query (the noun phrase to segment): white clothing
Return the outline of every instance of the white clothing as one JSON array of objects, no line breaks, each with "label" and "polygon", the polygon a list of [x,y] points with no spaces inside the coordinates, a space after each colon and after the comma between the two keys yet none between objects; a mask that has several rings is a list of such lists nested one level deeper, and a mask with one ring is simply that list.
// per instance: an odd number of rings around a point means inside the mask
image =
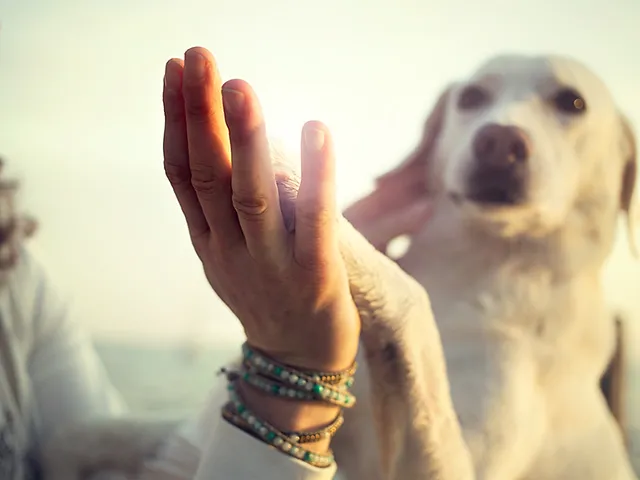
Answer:
[{"label": "white clothing", "polygon": [[[121,415],[125,410],[124,404],[112,385],[89,339],[68,315],[63,301],[59,298],[42,268],[25,249],[19,263],[0,290],[0,478],[4,480],[26,480],[38,478],[36,463],[38,447],[59,427],[71,422],[91,417],[111,417]],[[219,479],[258,480],[331,480],[336,468],[319,469],[281,453],[223,421],[219,409],[227,397],[225,388],[219,388],[210,398],[205,409],[197,416],[182,426],[159,453],[158,459],[150,462],[144,479],[214,480]],[[122,477],[115,474],[101,474],[98,478],[114,480]]]}]

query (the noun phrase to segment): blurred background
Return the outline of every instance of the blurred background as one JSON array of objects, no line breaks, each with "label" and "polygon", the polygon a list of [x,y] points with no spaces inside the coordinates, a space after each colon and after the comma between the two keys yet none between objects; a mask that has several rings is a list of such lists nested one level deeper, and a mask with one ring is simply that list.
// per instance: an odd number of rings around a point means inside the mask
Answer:
[{"label": "blurred background", "polygon": [[[398,163],[414,145],[427,112],[442,88],[451,80],[468,73],[489,56],[503,52],[566,53],[584,61],[601,75],[640,135],[640,55],[640,0],[550,1],[486,0],[482,2],[389,0],[269,0],[179,0],[0,0],[0,154],[7,158],[8,169],[25,182],[21,201],[42,223],[33,246],[71,302],[73,314],[91,330],[112,375],[134,408],[173,412],[193,409],[204,396],[216,368],[234,353],[241,335],[239,324],[209,289],[189,242],[183,220],[162,170],[161,144],[162,130],[161,90],[165,60],[196,44],[210,48],[217,57],[224,79],[243,77],[255,87],[263,104],[271,133],[296,150],[301,125],[308,119],[323,119],[334,132],[339,158],[339,199],[342,206],[369,190],[374,177]],[[623,235],[606,270],[606,288],[613,306],[625,314],[628,328],[629,380],[629,421],[640,430],[640,263],[632,260]]]}]

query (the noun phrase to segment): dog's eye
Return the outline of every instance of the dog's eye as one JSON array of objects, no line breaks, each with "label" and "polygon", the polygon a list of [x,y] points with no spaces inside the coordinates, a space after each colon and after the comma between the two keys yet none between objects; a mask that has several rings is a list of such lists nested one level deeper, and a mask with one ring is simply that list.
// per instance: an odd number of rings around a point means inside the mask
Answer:
[{"label": "dog's eye", "polygon": [[586,102],[578,92],[570,88],[566,88],[559,91],[553,98],[553,102],[556,108],[563,113],[575,115],[583,113],[586,109]]},{"label": "dog's eye", "polygon": [[488,102],[489,96],[486,91],[477,86],[468,86],[459,94],[457,106],[461,110],[470,110],[479,108]]}]

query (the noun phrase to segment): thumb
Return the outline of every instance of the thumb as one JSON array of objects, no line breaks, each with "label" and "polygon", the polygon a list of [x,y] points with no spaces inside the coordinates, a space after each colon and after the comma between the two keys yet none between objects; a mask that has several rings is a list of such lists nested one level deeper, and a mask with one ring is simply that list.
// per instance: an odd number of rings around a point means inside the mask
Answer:
[{"label": "thumb", "polygon": [[337,212],[336,203],[335,164],[332,141],[328,129],[319,122],[309,122],[303,127],[302,142],[302,156],[301,181],[295,207],[295,217],[294,256],[297,263],[304,268],[313,268],[327,263],[332,253],[337,251]]}]

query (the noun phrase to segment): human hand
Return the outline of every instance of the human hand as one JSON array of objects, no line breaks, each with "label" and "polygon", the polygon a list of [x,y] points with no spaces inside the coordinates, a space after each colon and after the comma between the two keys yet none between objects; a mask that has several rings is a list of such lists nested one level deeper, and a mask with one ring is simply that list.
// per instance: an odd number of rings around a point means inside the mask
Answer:
[{"label": "human hand", "polygon": [[302,179],[295,207],[295,232],[289,232],[285,227],[273,173],[263,117],[255,94],[247,83],[236,79],[222,84],[212,55],[206,49],[194,48],[186,51],[184,63],[177,59],[170,60],[166,67],[164,92],[165,124],[164,145],[165,169],[186,219],[192,243],[202,263],[209,283],[242,323],[249,343],[278,361],[301,368],[322,371],[340,371],[353,364],[358,344],[360,321],[350,294],[346,271],[338,248],[332,139],[326,127],[317,122],[308,122],[303,129],[302,154]]}]

